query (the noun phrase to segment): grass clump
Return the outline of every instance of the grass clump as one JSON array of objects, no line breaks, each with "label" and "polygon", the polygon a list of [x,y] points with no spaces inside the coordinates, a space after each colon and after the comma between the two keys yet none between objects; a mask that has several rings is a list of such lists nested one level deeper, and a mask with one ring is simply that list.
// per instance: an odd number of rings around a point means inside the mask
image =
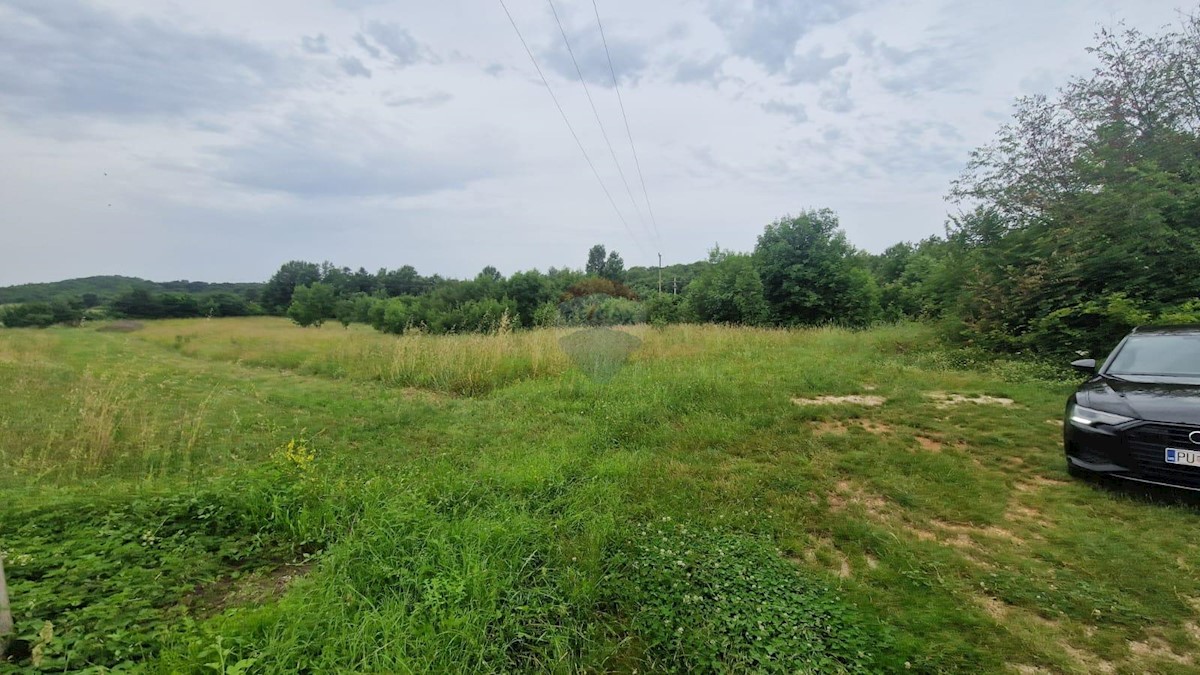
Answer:
[{"label": "grass clump", "polygon": [[640,526],[616,559],[613,574],[621,594],[616,605],[632,616],[632,624],[654,669],[678,672],[870,672],[878,668],[875,655],[890,648],[887,630],[872,625],[828,586],[802,574],[769,543],[757,538],[704,527],[689,527],[665,517],[660,521]]}]

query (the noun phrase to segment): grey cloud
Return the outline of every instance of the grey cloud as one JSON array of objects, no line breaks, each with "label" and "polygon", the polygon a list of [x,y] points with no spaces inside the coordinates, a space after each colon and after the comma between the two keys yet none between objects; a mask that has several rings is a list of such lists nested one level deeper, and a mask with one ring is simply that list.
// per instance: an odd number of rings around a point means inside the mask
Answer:
[{"label": "grey cloud", "polygon": [[842,113],[851,111],[854,107],[854,102],[850,94],[851,79],[848,75],[842,74],[825,83],[820,89],[819,106],[823,109],[831,112]]},{"label": "grey cloud", "polygon": [[360,77],[371,78],[372,72],[358,58],[351,56],[343,56],[338,59],[338,64],[346,74],[352,77]]},{"label": "grey cloud", "polygon": [[507,70],[507,67],[499,63],[492,63],[483,68],[484,72],[492,76],[498,76]]},{"label": "grey cloud", "polygon": [[456,158],[454,148],[442,148],[437,152],[418,150],[383,134],[364,139],[361,131],[351,132],[343,121],[325,120],[307,116],[290,117],[272,128],[260,130],[256,138],[244,144],[219,149],[213,152],[213,174],[223,181],[255,191],[283,193],[302,198],[337,198],[402,197],[463,188],[472,181],[491,175],[493,171],[472,152],[462,152]]},{"label": "grey cloud", "polygon": [[[647,54],[650,48],[650,41],[637,41],[613,35],[607,36],[608,50],[612,60],[612,71],[599,31],[594,29],[578,31],[568,29],[567,34],[580,71],[587,83],[612,88],[613,71],[620,82],[636,82],[648,65]],[[550,46],[541,52],[540,58],[549,69],[568,79],[577,79],[579,76],[571,59],[571,55],[563,41],[560,33],[556,30]]]},{"label": "grey cloud", "polygon": [[363,33],[360,32],[355,35],[353,39],[367,54],[373,58],[378,59],[382,58],[382,51],[367,40]]},{"label": "grey cloud", "polygon": [[913,49],[900,49],[881,42],[873,44],[872,52],[879,67],[881,84],[892,93],[913,94],[925,91],[967,91],[971,75],[978,66],[980,57],[978,48],[959,38],[943,38],[931,38],[923,46]]},{"label": "grey cloud", "polygon": [[805,123],[808,119],[807,111],[804,105],[799,103],[789,103],[776,100],[772,100],[762,105],[763,110],[769,113],[780,114],[784,115],[792,119],[796,123]]},{"label": "grey cloud", "polygon": [[395,92],[390,92],[384,95],[383,100],[384,104],[391,107],[415,106],[422,107],[435,107],[452,100],[453,96],[447,92],[435,92],[430,94],[419,96],[410,96],[399,94]]},{"label": "grey cloud", "polygon": [[807,52],[796,56],[789,63],[787,73],[787,79],[792,84],[821,82],[835,70],[847,64],[850,58],[850,53],[835,54],[829,57],[824,57],[821,48],[815,47]]},{"label": "grey cloud", "polygon": [[724,30],[734,52],[758,63],[771,74],[778,74],[784,72],[795,51],[797,43],[816,27],[837,22],[854,14],[860,6],[858,0],[753,0],[750,4],[723,2],[716,5],[711,13],[713,21]]},{"label": "grey cloud", "polygon": [[301,41],[302,50],[311,54],[324,54],[329,52],[329,48],[327,42],[327,37],[323,34],[319,34],[315,36],[302,36]]},{"label": "grey cloud", "polygon": [[898,124],[892,132],[887,135],[891,142],[882,146],[870,145],[862,151],[872,168],[881,175],[952,174],[960,169],[966,159],[969,149],[961,135],[954,127],[942,122],[923,122],[905,121]]},{"label": "grey cloud", "polygon": [[193,33],[145,18],[127,20],[76,1],[6,0],[0,7],[0,91],[5,91],[10,114],[37,118],[46,113],[128,116],[189,115],[198,111],[231,110],[267,98],[273,90],[287,85],[295,75],[290,64],[273,53],[253,43],[222,35]]},{"label": "grey cloud", "polygon": [[420,43],[406,30],[394,23],[371,21],[354,39],[375,58],[381,58],[380,48],[390,56],[390,60],[396,65],[403,67],[424,61],[435,61],[431,51]]},{"label": "grey cloud", "polygon": [[726,57],[722,55],[717,55],[707,59],[685,59],[678,62],[672,77],[673,81],[681,84],[704,83],[717,83],[722,79],[721,72]]}]

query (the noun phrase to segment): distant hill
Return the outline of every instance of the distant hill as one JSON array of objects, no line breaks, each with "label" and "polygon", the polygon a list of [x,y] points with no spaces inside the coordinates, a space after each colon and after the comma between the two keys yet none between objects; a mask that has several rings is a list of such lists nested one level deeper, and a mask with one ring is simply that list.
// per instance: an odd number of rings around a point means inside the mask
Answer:
[{"label": "distant hill", "polygon": [[113,275],[71,279],[57,282],[24,284],[0,288],[0,304],[31,302],[47,302],[58,298],[67,299],[79,299],[85,294],[95,294],[101,302],[107,301],[125,292],[135,289],[142,289],[158,293],[168,292],[175,293],[206,294],[222,292],[255,297],[264,284],[255,282],[239,283],[212,283],[181,280],[164,282],[155,282],[139,278]]}]

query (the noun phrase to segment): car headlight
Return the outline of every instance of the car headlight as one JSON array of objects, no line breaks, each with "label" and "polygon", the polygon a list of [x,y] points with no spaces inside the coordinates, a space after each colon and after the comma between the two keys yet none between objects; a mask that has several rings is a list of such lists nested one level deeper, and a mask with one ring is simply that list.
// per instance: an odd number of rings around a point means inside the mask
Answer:
[{"label": "car headlight", "polygon": [[1072,406],[1069,412],[1069,417],[1071,421],[1085,426],[1093,426],[1097,424],[1114,425],[1118,425],[1127,422],[1132,421],[1134,418],[1084,407],[1076,404]]}]

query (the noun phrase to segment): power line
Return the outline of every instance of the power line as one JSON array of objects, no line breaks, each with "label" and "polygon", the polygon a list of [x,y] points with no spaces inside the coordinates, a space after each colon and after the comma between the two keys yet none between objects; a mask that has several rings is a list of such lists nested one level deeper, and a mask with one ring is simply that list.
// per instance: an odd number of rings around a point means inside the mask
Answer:
[{"label": "power line", "polygon": [[581,141],[566,115],[564,110],[517,25],[504,0],[498,0],[509,20],[540,78],[547,90],[567,127],[601,187],[610,204],[636,245],[645,252],[643,247],[619,209]]},{"label": "power line", "polygon": [[617,78],[606,39],[596,0],[592,0],[596,18],[610,70],[614,87],[620,107],[621,112],[635,162],[644,197],[654,230],[655,239],[661,249],[662,243],[653,209],[648,194],[644,177],[630,128],[628,119],[620,92]]},{"label": "power line", "polygon": [[625,176],[597,109],[583,74],[574,54],[573,50],[555,7],[553,0],[546,0],[549,4],[569,54],[584,90],[590,106],[620,177],[642,226],[649,233],[649,228],[646,228],[644,218]]}]

